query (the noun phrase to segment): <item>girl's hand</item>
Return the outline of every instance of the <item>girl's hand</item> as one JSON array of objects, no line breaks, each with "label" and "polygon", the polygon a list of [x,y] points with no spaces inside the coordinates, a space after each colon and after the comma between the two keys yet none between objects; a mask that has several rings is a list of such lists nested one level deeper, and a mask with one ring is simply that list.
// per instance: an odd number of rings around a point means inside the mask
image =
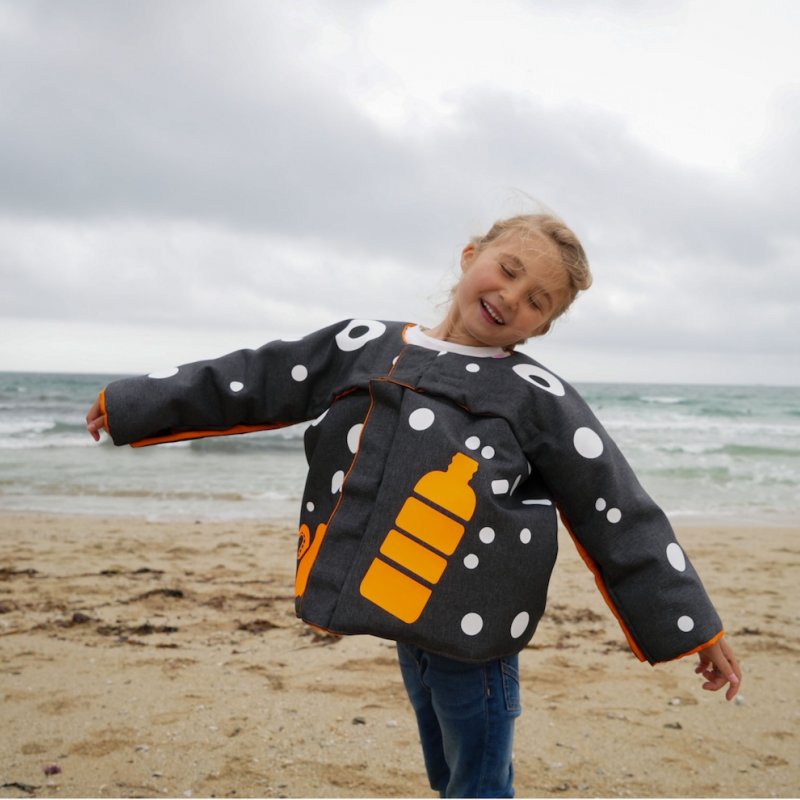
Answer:
[{"label": "girl's hand", "polygon": [[96,442],[100,440],[100,430],[107,430],[105,423],[104,416],[101,409],[100,398],[98,398],[91,407],[86,417],[87,430]]},{"label": "girl's hand", "polygon": [[724,637],[716,643],[698,652],[699,662],[695,670],[696,674],[702,674],[706,681],[702,688],[709,691],[717,691],[727,684],[729,684],[725,697],[728,701],[732,700],[736,695],[741,685],[742,673],[732,649]]}]

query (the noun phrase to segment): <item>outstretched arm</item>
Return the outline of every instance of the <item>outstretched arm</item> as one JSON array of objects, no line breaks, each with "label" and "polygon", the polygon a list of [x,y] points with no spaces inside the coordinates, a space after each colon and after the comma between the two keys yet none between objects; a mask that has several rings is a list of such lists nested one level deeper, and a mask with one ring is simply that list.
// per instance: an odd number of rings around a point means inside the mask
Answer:
[{"label": "outstretched arm", "polygon": [[717,691],[727,685],[726,698],[729,702],[735,697],[741,685],[742,675],[740,667],[731,647],[724,637],[714,644],[698,652],[699,662],[695,670],[696,674],[702,674],[706,681],[702,688],[709,691]]}]

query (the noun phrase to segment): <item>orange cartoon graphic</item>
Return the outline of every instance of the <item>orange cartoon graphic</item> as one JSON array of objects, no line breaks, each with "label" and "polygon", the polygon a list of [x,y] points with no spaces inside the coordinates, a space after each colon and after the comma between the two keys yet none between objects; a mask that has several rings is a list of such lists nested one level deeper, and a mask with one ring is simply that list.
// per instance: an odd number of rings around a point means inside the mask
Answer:
[{"label": "orange cartoon graphic", "polygon": [[[469,484],[479,465],[475,460],[460,452],[454,455],[446,471],[434,470],[423,475],[414,487],[414,495],[407,498],[395,520],[395,527],[388,532],[380,548],[380,556],[373,560],[362,581],[360,588],[361,595],[405,623],[413,623],[420,617],[432,594],[432,586],[438,583],[448,564],[446,557],[453,555],[465,531],[464,523],[471,519],[475,510],[476,496]],[[392,565],[400,565],[418,578],[413,577]]]},{"label": "orange cartoon graphic", "polygon": [[298,598],[304,594],[309,574],[320,549],[327,528],[325,524],[318,524],[313,541],[310,541],[310,528],[304,523],[300,528],[299,534],[300,540],[298,550],[298,564],[296,574],[295,594]]}]

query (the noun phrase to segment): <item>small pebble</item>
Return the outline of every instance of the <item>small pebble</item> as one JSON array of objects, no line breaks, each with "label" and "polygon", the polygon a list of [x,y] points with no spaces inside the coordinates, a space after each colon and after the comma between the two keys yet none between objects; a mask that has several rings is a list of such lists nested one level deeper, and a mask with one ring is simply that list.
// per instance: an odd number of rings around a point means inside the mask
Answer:
[{"label": "small pebble", "polygon": [[46,765],[42,767],[43,774],[48,776],[60,774],[62,771],[61,767],[57,765]]},{"label": "small pebble", "polygon": [[734,699],[734,704],[737,705],[744,705],[745,703],[745,699],[743,696],[737,695]]},{"label": "small pebble", "polygon": [[352,724],[355,725],[366,725],[366,719],[363,717],[359,716],[352,718]]},{"label": "small pebble", "polygon": [[670,705],[675,706],[680,706],[681,704],[681,699],[676,697],[677,698],[672,698],[669,702]]}]

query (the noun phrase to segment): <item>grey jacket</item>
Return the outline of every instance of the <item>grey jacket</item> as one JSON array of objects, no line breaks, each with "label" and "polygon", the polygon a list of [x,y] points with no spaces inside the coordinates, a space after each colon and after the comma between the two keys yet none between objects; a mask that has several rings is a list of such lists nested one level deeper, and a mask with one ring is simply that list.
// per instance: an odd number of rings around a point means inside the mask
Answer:
[{"label": "grey jacket", "polygon": [[520,651],[532,637],[545,606],[548,583],[557,553],[557,509],[638,658],[655,663],[693,652],[722,636],[721,622],[664,515],[640,485],[618,448],[574,389],[530,357],[493,349],[459,347],[425,337],[418,327],[396,322],[343,321],[296,341],[279,341],[161,373],[112,382],[102,393],[107,424],[115,444],[141,445],[284,426],[315,419],[304,435],[309,471],[301,509],[296,588],[296,614],[311,624],[344,634],[366,633],[410,643],[465,661],[482,661]]}]

